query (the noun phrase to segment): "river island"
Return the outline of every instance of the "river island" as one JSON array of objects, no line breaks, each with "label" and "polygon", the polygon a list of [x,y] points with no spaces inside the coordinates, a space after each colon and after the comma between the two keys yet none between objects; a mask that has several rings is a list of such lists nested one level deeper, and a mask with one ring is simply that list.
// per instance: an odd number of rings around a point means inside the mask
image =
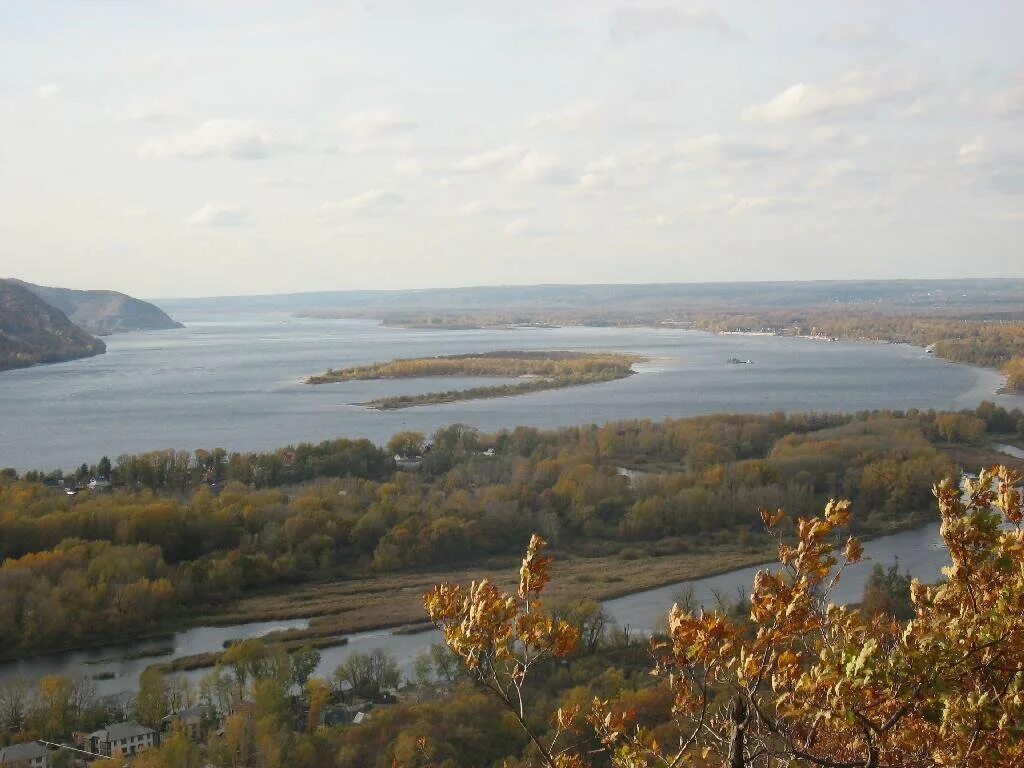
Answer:
[{"label": "river island", "polygon": [[391,410],[422,405],[510,396],[610,381],[625,378],[635,373],[632,365],[645,359],[639,356],[625,353],[540,350],[536,351],[502,351],[416,358],[399,358],[391,361],[341,369],[331,369],[307,379],[307,384],[321,384],[363,380],[456,377],[495,377],[524,379],[518,382],[417,394],[382,397],[358,404],[372,409]]}]

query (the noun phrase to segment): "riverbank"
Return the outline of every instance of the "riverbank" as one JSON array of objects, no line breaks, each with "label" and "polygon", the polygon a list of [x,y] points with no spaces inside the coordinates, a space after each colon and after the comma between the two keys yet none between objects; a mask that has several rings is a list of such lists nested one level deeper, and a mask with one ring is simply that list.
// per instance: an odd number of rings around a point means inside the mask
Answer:
[{"label": "riverbank", "polygon": [[[435,585],[447,581],[465,583],[487,579],[504,590],[515,590],[518,558],[490,559],[487,564],[452,570],[443,570],[309,584],[287,591],[243,598],[234,605],[235,611],[205,616],[206,623],[222,625],[259,621],[310,619],[308,628],[268,635],[262,639],[271,644],[282,642],[291,650],[304,644],[323,649],[346,643],[329,641],[343,635],[392,629],[391,635],[416,634],[434,629],[423,621],[423,594]],[[674,552],[628,547],[615,554],[593,557],[553,550],[552,581],[546,593],[549,605],[566,605],[582,598],[599,602],[614,600],[684,582],[710,578],[777,561],[777,543],[765,534],[735,531],[730,542],[722,542],[710,550]],[[925,527],[935,522],[931,514],[921,514],[859,537],[868,541]],[[176,659],[170,669],[192,669],[215,664],[213,654],[200,660]],[[746,546],[740,546],[736,539],[746,539]]]}]

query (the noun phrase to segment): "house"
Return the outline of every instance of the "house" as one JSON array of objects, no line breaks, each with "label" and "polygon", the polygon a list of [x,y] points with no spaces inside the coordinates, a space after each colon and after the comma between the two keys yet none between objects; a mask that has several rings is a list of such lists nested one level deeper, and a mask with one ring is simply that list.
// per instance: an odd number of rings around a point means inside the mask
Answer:
[{"label": "house", "polygon": [[0,766],[17,766],[17,768],[49,768],[50,764],[49,751],[46,747],[37,741],[31,741],[0,748]]},{"label": "house", "polygon": [[156,731],[135,721],[129,721],[110,725],[88,735],[87,741],[88,749],[93,752],[110,757],[124,756],[128,757],[159,745],[159,737]]},{"label": "house", "polygon": [[176,726],[180,727],[183,733],[192,741],[202,741],[205,736],[205,731],[208,725],[213,722],[212,712],[206,705],[196,705],[178,711],[163,718],[162,724],[164,732],[168,732]]},{"label": "house", "polygon": [[398,469],[418,469],[422,464],[423,460],[423,456],[404,456],[397,453],[393,458]]}]

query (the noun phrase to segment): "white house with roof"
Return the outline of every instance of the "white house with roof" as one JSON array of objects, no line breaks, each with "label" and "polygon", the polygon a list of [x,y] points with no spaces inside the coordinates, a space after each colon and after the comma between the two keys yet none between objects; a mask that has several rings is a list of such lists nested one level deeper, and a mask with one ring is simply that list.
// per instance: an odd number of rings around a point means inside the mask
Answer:
[{"label": "white house with roof", "polygon": [[115,757],[119,756],[130,757],[142,751],[158,746],[159,738],[157,731],[135,721],[128,721],[120,723],[113,724],[89,734],[87,741],[90,751],[106,756]]},{"label": "white house with roof", "polygon": [[5,747],[0,747],[0,766],[7,766],[19,768],[50,768],[50,752],[46,747],[37,741],[31,741],[12,745]]}]

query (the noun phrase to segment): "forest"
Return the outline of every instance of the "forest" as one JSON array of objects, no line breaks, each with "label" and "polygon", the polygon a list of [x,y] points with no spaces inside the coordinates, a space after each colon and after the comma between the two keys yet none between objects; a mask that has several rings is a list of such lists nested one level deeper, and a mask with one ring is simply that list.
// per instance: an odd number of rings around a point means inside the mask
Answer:
[{"label": "forest", "polygon": [[[420,655],[404,675],[387,653],[354,654],[327,675],[315,677],[320,655],[310,647],[289,653],[255,639],[236,643],[197,684],[148,669],[133,697],[100,700],[88,683],[50,675],[31,688],[15,680],[0,686],[0,739],[73,741],[73,734],[128,717],[164,730],[161,746],[134,759],[138,768],[480,768],[630,768],[665,765],[767,768],[775,765],[918,768],[954,765],[1009,766],[1024,756],[1020,665],[1024,655],[1020,473],[999,466],[966,483],[966,493],[953,481],[933,489],[951,562],[945,579],[930,585],[875,564],[859,606],[831,605],[830,590],[848,568],[865,568],[849,502],[830,500],[820,514],[789,519],[783,509],[762,509],[759,524],[778,544],[778,563],[758,572],[748,593],[699,610],[688,592],[679,592],[662,631],[640,639],[613,625],[598,604],[583,600],[560,604],[549,599],[552,559],[543,538],[533,534],[519,570],[518,588],[507,594],[488,581],[438,584],[424,596],[424,608],[445,639]],[[197,732],[177,726],[174,715],[188,706],[201,713]],[[69,764],[63,751],[53,765]]]},{"label": "forest", "polygon": [[[858,506],[857,531],[868,534],[914,525],[930,514],[932,484],[959,471],[944,446],[983,444],[989,435],[1024,435],[1024,415],[985,403],[974,412],[877,412],[848,415],[808,414],[735,415],[618,423],[551,430],[523,428],[487,435],[457,424],[440,430],[429,441],[419,433],[398,433],[383,449],[365,441],[340,440],[294,446],[267,453],[161,452],[101,459],[76,471],[79,490],[71,496],[56,472],[0,473],[0,640],[8,656],[131,636],[141,627],[175,626],[205,612],[226,610],[237,599],[314,581],[381,577],[513,554],[532,530],[540,532],[559,552],[584,556],[704,551],[724,541],[761,548],[759,507],[811,508],[833,497],[848,497]],[[422,465],[415,471],[397,470],[389,455],[422,453]],[[91,490],[81,482],[107,472],[112,488]]]}]

